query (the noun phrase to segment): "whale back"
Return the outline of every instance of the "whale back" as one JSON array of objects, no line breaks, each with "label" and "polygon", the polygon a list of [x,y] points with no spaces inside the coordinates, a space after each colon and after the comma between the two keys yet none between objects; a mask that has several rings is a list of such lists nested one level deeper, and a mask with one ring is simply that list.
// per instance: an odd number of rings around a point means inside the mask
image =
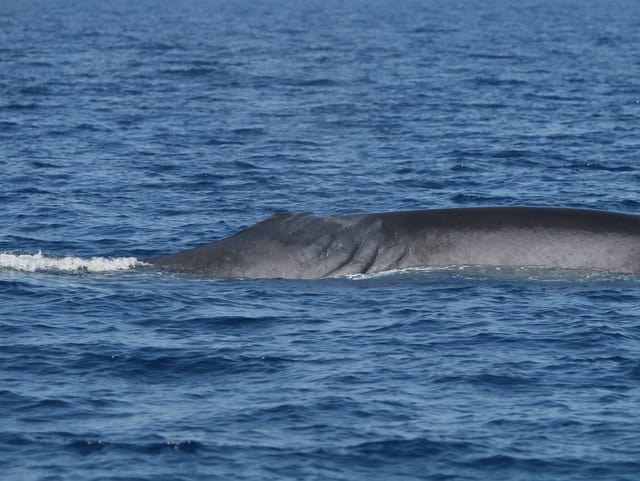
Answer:
[{"label": "whale back", "polygon": [[299,278],[314,279],[413,267],[470,265],[491,266],[528,266],[582,269],[632,273],[640,273],[640,216],[591,210],[525,207],[444,209],[367,214],[342,214],[319,216],[307,213],[297,214],[276,214],[226,239],[180,253],[149,260],[152,264],[176,270],[226,278]]}]

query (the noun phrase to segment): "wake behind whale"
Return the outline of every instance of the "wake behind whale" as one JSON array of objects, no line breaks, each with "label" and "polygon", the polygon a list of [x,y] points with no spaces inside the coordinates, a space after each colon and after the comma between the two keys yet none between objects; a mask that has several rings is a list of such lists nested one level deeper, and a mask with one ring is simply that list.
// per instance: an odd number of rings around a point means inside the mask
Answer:
[{"label": "wake behind whale", "polygon": [[15,271],[32,272],[85,273],[106,273],[124,271],[143,265],[144,264],[133,257],[108,258],[106,257],[93,257],[88,259],[72,256],[51,256],[43,255],[40,251],[36,254],[14,253],[9,253],[5,252],[0,254],[0,269],[6,269]]},{"label": "wake behind whale", "polygon": [[221,278],[274,278],[315,279],[377,273],[391,270],[447,266],[536,267],[640,274],[640,216],[592,210],[530,207],[490,207],[486,208],[461,208],[366,214],[343,214],[320,216],[307,213],[297,214],[276,214],[228,238],[179,253],[144,260],[160,268]]}]

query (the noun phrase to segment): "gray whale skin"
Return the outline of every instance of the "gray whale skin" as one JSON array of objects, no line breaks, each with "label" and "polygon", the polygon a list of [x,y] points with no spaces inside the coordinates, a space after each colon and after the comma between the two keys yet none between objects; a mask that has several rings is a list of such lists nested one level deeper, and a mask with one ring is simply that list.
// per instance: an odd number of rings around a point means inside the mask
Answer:
[{"label": "gray whale skin", "polygon": [[318,216],[309,213],[289,214],[276,214],[236,234],[208,245],[178,253],[145,260],[156,267],[220,278],[278,278],[319,279],[416,267],[439,266],[496,266],[511,267],[528,266],[577,269],[636,274],[640,273],[640,216],[594,210],[532,207],[479,207],[362,214],[342,214]]}]

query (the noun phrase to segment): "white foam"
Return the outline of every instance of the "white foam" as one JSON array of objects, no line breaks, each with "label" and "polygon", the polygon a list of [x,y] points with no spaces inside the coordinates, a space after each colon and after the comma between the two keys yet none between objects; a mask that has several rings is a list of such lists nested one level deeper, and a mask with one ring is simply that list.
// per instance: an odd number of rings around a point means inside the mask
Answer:
[{"label": "white foam", "polygon": [[510,279],[517,280],[544,281],[588,281],[627,280],[635,278],[630,274],[568,268],[559,268],[539,266],[512,266],[514,267],[471,265],[453,265],[451,266],[429,266],[394,269],[373,273],[351,275],[346,277],[356,280],[362,280],[397,276],[414,275],[429,277],[434,276],[438,278],[443,275],[454,278],[471,279],[485,278],[506,280]]},{"label": "white foam", "polygon": [[55,257],[43,255],[40,251],[36,254],[22,254],[0,253],[0,269],[7,269],[30,272],[43,271],[68,272],[81,272],[102,273],[120,271],[131,269],[145,264],[133,257],[108,258],[104,257],[94,257],[87,259],[69,256],[65,257]]}]

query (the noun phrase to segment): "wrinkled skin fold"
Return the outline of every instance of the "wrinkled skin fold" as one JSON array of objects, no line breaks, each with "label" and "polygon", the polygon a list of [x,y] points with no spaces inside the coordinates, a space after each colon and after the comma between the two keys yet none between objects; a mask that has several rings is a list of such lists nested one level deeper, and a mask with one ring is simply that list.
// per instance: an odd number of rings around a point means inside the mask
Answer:
[{"label": "wrinkled skin fold", "polygon": [[527,266],[592,270],[619,273],[640,273],[640,216],[594,210],[527,207],[480,207],[363,214],[342,214],[318,216],[309,213],[291,214],[276,214],[234,235],[216,242],[179,253],[144,260],[160,268],[221,278],[280,278],[317,279],[416,267],[465,265],[514,267]]}]

